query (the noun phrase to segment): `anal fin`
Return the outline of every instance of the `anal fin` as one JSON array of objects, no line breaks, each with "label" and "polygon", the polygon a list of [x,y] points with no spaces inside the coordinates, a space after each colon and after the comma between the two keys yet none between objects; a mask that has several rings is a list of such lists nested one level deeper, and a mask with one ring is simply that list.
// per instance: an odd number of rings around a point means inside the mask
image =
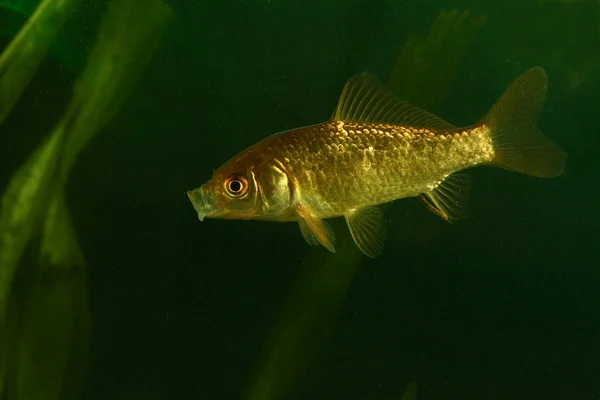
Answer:
[{"label": "anal fin", "polygon": [[335,254],[335,233],[330,224],[323,220],[314,216],[306,206],[298,205],[296,211],[299,218],[298,221],[302,235],[309,245],[316,245],[320,244]]},{"label": "anal fin", "polygon": [[428,209],[447,221],[463,218],[467,217],[468,205],[469,181],[469,176],[464,173],[456,173],[448,176],[443,180],[432,190],[418,196],[424,202]]},{"label": "anal fin", "polygon": [[384,218],[384,215],[380,208],[375,206],[367,206],[352,211],[346,214],[345,218],[351,234],[355,243],[362,252],[369,257],[375,258],[382,253],[387,232],[387,225]]}]

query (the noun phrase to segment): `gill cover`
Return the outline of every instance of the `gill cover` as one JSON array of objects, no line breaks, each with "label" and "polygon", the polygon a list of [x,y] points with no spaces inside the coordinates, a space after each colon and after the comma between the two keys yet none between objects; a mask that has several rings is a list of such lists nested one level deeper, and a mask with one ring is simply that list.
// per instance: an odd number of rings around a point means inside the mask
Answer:
[{"label": "gill cover", "polygon": [[283,213],[289,209],[292,200],[291,187],[291,183],[283,165],[276,159],[271,162],[266,162],[261,168],[256,171],[251,171],[251,176],[254,181],[254,186],[258,188],[260,209],[260,214],[267,219],[275,217]]}]

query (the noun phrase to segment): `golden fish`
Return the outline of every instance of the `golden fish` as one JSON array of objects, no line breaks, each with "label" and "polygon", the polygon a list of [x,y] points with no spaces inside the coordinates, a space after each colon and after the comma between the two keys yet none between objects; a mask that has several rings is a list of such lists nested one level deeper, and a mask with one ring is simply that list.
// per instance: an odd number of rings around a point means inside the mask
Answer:
[{"label": "golden fish", "polygon": [[480,121],[470,126],[459,128],[398,98],[367,73],[355,75],[346,83],[332,117],[328,122],[278,133],[268,137],[243,151],[221,166],[207,183],[187,193],[201,221],[205,218],[248,219],[298,222],[303,237],[311,245],[320,244],[335,253],[335,234],[325,219],[344,216],[355,243],[365,255],[376,258],[382,251],[387,229],[383,214],[377,205],[408,197],[419,197],[430,210],[447,220],[465,217],[469,177],[455,172],[479,165],[489,165],[537,177],[556,177],[563,173],[566,154],[536,128],[547,88],[547,75],[541,67],[534,67],[516,79]]}]

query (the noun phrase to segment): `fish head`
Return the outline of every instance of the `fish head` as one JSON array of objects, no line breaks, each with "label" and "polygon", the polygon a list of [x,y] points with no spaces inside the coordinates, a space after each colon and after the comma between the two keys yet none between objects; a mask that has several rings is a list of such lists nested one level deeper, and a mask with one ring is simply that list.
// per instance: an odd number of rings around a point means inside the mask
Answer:
[{"label": "fish head", "polygon": [[200,222],[205,218],[234,219],[251,219],[274,220],[283,219],[291,207],[292,193],[287,173],[276,160],[270,160],[260,157],[241,156],[233,159],[216,170],[211,179],[200,187],[186,192],[198,215]]}]

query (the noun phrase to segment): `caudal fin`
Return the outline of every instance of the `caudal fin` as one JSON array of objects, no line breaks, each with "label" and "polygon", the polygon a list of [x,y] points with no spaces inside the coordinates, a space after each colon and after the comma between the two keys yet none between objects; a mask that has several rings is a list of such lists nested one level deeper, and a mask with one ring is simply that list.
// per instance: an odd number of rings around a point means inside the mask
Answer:
[{"label": "caudal fin", "polygon": [[490,164],[501,168],[533,176],[545,178],[556,177],[563,173],[566,155],[564,151],[541,133],[537,127],[537,121],[542,108],[547,88],[548,77],[542,67],[534,67],[521,75],[511,84],[500,98],[479,122],[489,126],[495,152],[495,156]]}]

